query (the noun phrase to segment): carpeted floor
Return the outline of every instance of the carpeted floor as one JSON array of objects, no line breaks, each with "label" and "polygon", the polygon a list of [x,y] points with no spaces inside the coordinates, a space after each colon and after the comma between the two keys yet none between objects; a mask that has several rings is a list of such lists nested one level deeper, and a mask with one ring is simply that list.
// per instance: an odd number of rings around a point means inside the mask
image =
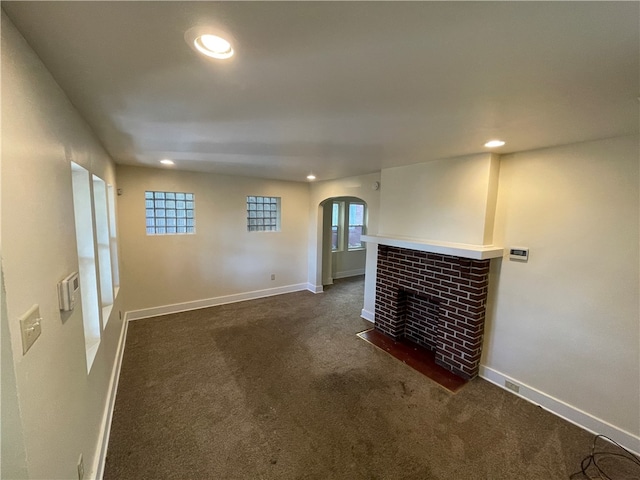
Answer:
[{"label": "carpeted floor", "polygon": [[372,325],[359,317],[363,293],[362,278],[341,280],[321,294],[302,292],[130,322],[111,432],[104,479],[358,479],[473,480],[565,479],[579,468],[580,460],[588,453],[594,436],[483,380],[476,379],[454,395],[355,335]]}]

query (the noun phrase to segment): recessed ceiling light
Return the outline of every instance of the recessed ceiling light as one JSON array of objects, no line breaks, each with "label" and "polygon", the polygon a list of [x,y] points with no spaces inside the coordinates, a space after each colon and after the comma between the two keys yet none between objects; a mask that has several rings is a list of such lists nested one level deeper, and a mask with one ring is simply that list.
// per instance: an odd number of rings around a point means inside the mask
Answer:
[{"label": "recessed ceiling light", "polygon": [[506,144],[504,143],[506,142],[499,140],[491,140],[484,144],[485,147],[492,148],[500,147]]},{"label": "recessed ceiling light", "polygon": [[308,174],[306,178],[309,180],[315,180],[316,178],[316,176],[312,174]]},{"label": "recessed ceiling light", "polygon": [[215,35],[206,34],[197,38],[194,42],[196,49],[205,55],[213,58],[222,59],[230,58],[234,54],[234,50],[229,42],[223,38]]},{"label": "recessed ceiling light", "polygon": [[185,39],[189,46],[200,53],[211,58],[220,59],[228,59],[235,54],[229,35],[217,29],[208,27],[195,27],[188,30],[185,34]]},{"label": "recessed ceiling light", "polygon": [[161,164],[168,165],[174,165],[174,162],[172,160],[168,159],[164,159],[160,161]]}]

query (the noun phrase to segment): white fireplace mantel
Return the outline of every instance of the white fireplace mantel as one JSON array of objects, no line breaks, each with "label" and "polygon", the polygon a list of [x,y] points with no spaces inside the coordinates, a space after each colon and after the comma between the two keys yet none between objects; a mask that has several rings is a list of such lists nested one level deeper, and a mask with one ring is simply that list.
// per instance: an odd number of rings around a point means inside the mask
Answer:
[{"label": "white fireplace mantel", "polygon": [[362,235],[362,240],[368,243],[385,245],[439,254],[448,255],[479,260],[503,257],[504,248],[491,245],[474,245],[448,242],[418,239],[409,237],[395,236],[367,235]]}]

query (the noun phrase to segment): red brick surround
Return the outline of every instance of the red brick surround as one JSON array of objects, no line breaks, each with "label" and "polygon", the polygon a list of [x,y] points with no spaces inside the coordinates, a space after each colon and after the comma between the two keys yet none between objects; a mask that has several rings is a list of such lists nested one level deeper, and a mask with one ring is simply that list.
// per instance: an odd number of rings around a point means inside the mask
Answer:
[{"label": "red brick surround", "polygon": [[379,244],[376,287],[375,322],[376,329],[394,338],[405,337],[434,351],[437,363],[464,378],[473,378],[478,374],[484,326],[490,260],[476,260],[383,245]]}]

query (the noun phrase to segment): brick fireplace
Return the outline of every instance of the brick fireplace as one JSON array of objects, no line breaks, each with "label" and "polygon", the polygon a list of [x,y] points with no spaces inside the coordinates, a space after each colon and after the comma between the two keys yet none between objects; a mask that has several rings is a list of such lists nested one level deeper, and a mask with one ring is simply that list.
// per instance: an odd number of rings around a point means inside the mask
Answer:
[{"label": "brick fireplace", "polygon": [[483,337],[490,259],[476,259],[380,244],[378,248],[375,311],[375,329],[394,338],[405,338],[434,352],[437,363],[456,374],[468,379],[475,377],[478,373]]}]

